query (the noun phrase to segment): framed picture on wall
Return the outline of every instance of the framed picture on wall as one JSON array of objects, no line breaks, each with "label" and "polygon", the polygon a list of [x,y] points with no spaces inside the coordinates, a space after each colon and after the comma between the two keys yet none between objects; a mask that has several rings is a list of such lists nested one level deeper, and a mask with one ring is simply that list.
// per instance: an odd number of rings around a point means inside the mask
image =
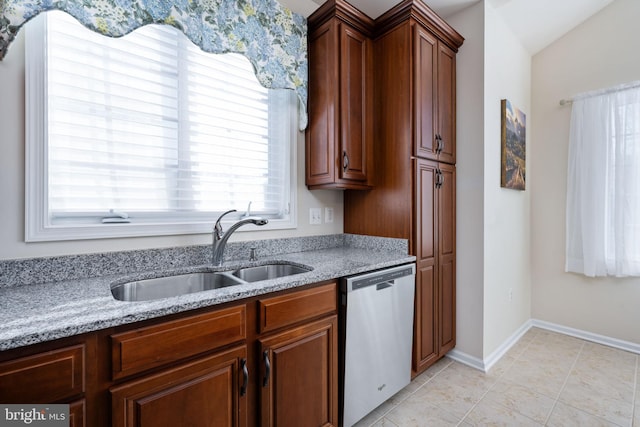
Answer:
[{"label": "framed picture on wall", "polygon": [[519,190],[525,190],[526,172],[526,115],[512,105],[509,100],[503,99],[501,102],[501,123],[502,127],[501,138],[501,187]]}]

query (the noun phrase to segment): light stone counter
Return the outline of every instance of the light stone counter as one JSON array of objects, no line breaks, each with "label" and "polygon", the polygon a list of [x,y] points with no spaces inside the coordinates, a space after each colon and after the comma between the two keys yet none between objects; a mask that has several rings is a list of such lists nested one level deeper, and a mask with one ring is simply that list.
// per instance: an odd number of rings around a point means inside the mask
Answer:
[{"label": "light stone counter", "polygon": [[[159,260],[149,262],[150,255],[145,251],[102,255],[97,258],[105,264],[99,267],[86,265],[95,262],[96,255],[51,258],[35,260],[2,261],[0,265],[0,351],[181,312],[228,302],[364,272],[416,261],[415,257],[407,255],[407,244],[405,240],[346,235],[247,242],[230,245],[229,252],[231,259],[220,268],[213,268],[205,262],[197,263],[206,259],[208,247],[195,247],[183,249],[191,253],[176,265],[174,249],[153,251]],[[244,266],[264,264],[270,262],[290,262],[313,267],[312,271],[272,280],[268,280],[150,301],[136,302],[115,301],[110,292],[111,283],[202,270],[229,270]],[[243,260],[238,254],[247,252],[247,247],[258,247],[258,254],[270,254],[253,263]],[[37,282],[36,277],[46,277],[47,272],[60,281],[29,284],[29,280]],[[98,276],[98,268],[110,275],[75,279],[74,275],[93,273]],[[110,257],[129,261],[116,265]],[[297,252],[286,252],[287,248],[295,248]],[[137,263],[145,267],[138,269],[133,266]],[[106,265],[118,270],[114,274]],[[129,259],[141,256],[144,260]]]}]

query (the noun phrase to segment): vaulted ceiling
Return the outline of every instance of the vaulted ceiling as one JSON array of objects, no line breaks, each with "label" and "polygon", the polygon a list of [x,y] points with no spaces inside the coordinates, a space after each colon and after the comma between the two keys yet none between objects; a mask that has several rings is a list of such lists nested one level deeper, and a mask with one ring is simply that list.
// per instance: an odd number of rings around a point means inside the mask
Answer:
[{"label": "vaulted ceiling", "polygon": [[[489,2],[501,15],[514,34],[528,51],[533,55],[602,9],[614,0],[484,0]],[[458,12],[483,0],[425,0],[428,5],[444,19]],[[350,2],[372,18],[376,18],[399,2],[399,0],[350,0]],[[326,0],[279,0],[293,10],[306,16],[310,14]]]}]

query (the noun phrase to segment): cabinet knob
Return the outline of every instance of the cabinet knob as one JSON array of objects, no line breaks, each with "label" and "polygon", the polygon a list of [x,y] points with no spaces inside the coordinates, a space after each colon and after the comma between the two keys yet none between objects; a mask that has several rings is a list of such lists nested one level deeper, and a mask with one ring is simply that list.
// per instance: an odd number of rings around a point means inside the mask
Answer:
[{"label": "cabinet knob", "polygon": [[349,165],[349,159],[347,154],[346,151],[343,151],[343,157],[342,162],[343,172],[347,172]]}]

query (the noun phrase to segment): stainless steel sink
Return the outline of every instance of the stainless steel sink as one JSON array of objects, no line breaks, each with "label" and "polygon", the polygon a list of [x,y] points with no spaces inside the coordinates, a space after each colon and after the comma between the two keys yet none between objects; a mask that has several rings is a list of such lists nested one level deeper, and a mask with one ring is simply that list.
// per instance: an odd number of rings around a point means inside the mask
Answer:
[{"label": "stainless steel sink", "polygon": [[111,286],[111,292],[114,298],[121,301],[145,301],[171,297],[243,284],[282,277],[311,271],[313,268],[287,263],[279,263],[243,268],[233,271],[211,272],[199,272],[146,279],[122,283],[116,283]]},{"label": "stainless steel sink", "polygon": [[170,297],[242,284],[244,282],[228,274],[217,272],[197,272],[193,273],[148,279],[118,284],[111,287],[111,292],[115,299],[123,301],[144,301]]},{"label": "stainless steel sink", "polygon": [[293,264],[268,264],[259,266],[243,268],[234,271],[232,274],[237,277],[247,282],[255,282],[265,280],[274,279],[287,276],[308,272],[312,270],[312,268]]}]

